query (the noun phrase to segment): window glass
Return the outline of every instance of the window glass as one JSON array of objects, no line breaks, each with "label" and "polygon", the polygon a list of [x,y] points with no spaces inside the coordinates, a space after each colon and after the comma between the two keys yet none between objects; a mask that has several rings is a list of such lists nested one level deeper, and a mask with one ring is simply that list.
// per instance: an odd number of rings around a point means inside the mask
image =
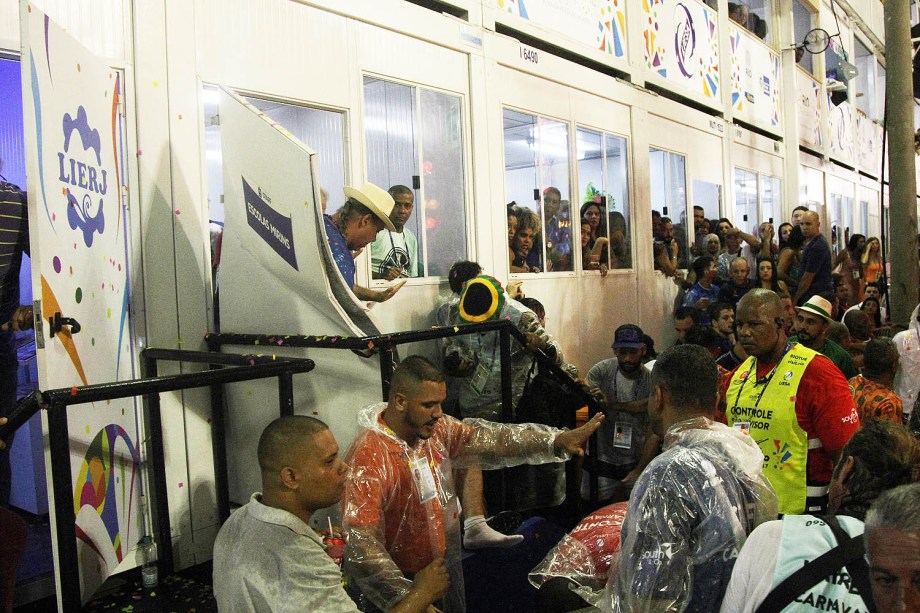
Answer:
[{"label": "window glass", "polygon": [[[247,100],[318,153],[322,188],[329,194],[326,213],[331,214],[340,207],[344,199],[343,191],[346,171],[344,149],[344,132],[345,116],[343,112],[327,110],[247,96]],[[218,87],[204,84],[202,97],[204,110],[205,132],[205,151],[208,187],[209,215],[212,222],[222,225],[224,220],[223,193],[223,175],[220,130],[218,115]]]},{"label": "window glass", "polygon": [[[372,278],[384,280],[393,269],[408,277],[445,276],[452,262],[467,258],[466,187],[464,160],[462,99],[458,96],[394,82],[365,75],[364,82],[365,131],[368,181],[390,191],[399,204],[391,217],[399,231],[382,230],[370,247]],[[408,218],[402,217],[396,211],[404,211],[409,207]]]},{"label": "window glass", "polygon": [[858,73],[855,80],[855,96],[857,109],[861,110],[871,119],[877,119],[876,98],[874,93],[875,81],[874,69],[876,64],[875,58],[867,47],[854,37],[856,62]]},{"label": "window glass", "polygon": [[745,0],[737,2],[728,2],[729,18],[742,26],[759,38],[772,45],[773,35],[772,28],[772,0]]},{"label": "window glass", "polygon": [[[703,243],[706,236],[711,233],[715,233],[715,228],[718,219],[722,217],[721,211],[722,207],[722,186],[717,183],[713,183],[700,180],[693,180],[693,237],[695,248],[694,254],[702,253],[705,247]],[[699,217],[702,212],[702,218]]]},{"label": "window glass", "polygon": [[[782,200],[781,181],[778,177],[774,177],[769,175],[761,175],[760,180],[761,210],[760,219],[761,223],[766,222],[774,223],[774,230],[778,229],[779,224],[782,223]],[[759,237],[758,228],[754,228],[753,234]]]},{"label": "window glass", "polygon": [[[793,12],[793,30],[794,40],[796,45],[802,45],[806,35],[813,27],[814,20],[812,12],[799,0],[793,0],[792,4]],[[813,75],[814,73],[814,59],[813,55],[805,50],[804,47],[796,48],[796,60],[798,65]]]},{"label": "window glass", "polygon": [[860,201],[860,217],[861,223],[858,232],[868,236],[869,228],[869,201]]},{"label": "window glass", "polygon": [[626,139],[612,134],[578,128],[576,141],[578,164],[578,180],[580,199],[579,211],[577,215],[581,245],[582,268],[586,270],[596,269],[602,264],[612,269],[632,268],[630,232],[630,220],[626,149]]},{"label": "window glass", "polygon": [[741,168],[735,168],[735,211],[733,224],[747,233],[756,233],[755,228],[759,225],[758,206],[758,198],[759,186],[757,173]]},{"label": "window glass", "polygon": [[[669,245],[672,240],[678,243],[678,267],[687,268],[689,260],[687,216],[686,179],[686,161],[685,156],[651,147],[649,151],[650,163],[650,191],[654,219],[656,213],[661,215],[661,223],[653,225],[653,230],[656,234],[655,239]],[[671,222],[671,232],[668,232],[668,222]]]},{"label": "window glass", "polygon": [[503,115],[506,196],[509,202],[509,224],[513,223],[516,229],[514,235],[509,237],[509,257],[512,272],[561,272],[573,270],[573,208],[571,203],[569,169],[569,129],[566,123],[505,108]]},{"label": "window glass", "polygon": [[844,246],[842,235],[843,234],[840,230],[842,224],[843,214],[842,210],[844,198],[839,194],[831,193],[831,205],[829,213],[831,226],[830,231],[831,238],[830,245],[835,256]]},{"label": "window glass", "polygon": [[886,81],[886,68],[876,61],[876,85],[874,94],[876,98],[875,108],[876,108],[879,115],[876,119],[881,119],[885,106],[885,91],[887,86]]}]

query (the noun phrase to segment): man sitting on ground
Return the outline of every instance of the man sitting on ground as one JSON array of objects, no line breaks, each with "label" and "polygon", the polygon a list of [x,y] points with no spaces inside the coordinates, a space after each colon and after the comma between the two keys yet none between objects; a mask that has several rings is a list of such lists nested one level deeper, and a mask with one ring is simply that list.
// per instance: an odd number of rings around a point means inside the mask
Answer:
[{"label": "man sitting on ground", "polygon": [[895,374],[899,366],[899,356],[897,348],[890,338],[878,338],[868,341],[864,354],[864,364],[861,375],[851,378],[849,382],[853,394],[860,420],[863,425],[872,420],[887,420],[902,424],[903,414],[903,405],[901,399],[892,388]]},{"label": "man sitting on ground", "polygon": [[[214,545],[214,594],[220,611],[232,613],[306,611],[321,613],[355,612],[359,610],[343,589],[341,570],[326,552],[322,538],[309,525],[311,517],[316,511],[334,504],[339,500],[348,476],[348,467],[338,456],[339,449],[333,434],[322,421],[308,416],[280,417],[266,427],[259,440],[257,454],[261,471],[263,492],[253,494],[249,502],[231,515],[219,532]],[[433,602],[441,598],[448,588],[448,576],[441,559],[435,559],[418,571],[412,588],[388,610],[394,613],[425,612]]]},{"label": "man sitting on ground", "polygon": [[605,419],[601,413],[580,428],[568,431],[532,424],[500,424],[483,420],[458,421],[443,414],[441,406],[446,394],[443,374],[422,356],[409,356],[396,368],[392,377],[388,403],[368,406],[359,413],[359,425],[363,428],[347,454],[346,463],[353,469],[343,497],[343,523],[349,534],[346,571],[370,602],[383,610],[402,600],[414,585],[414,578],[430,562],[443,557],[452,581],[441,610],[447,613],[460,613],[466,610],[460,554],[459,511],[452,470],[477,466],[486,470],[526,463],[537,464],[566,461],[571,454],[584,455],[581,446]]},{"label": "man sitting on ground", "polygon": [[607,605],[614,611],[671,611],[712,612],[718,609],[736,556],[747,535],[759,524],[777,516],[777,499],[762,471],[762,453],[752,439],[742,432],[712,421],[718,398],[718,377],[716,365],[706,351],[697,346],[681,345],[661,353],[651,373],[652,393],[647,404],[652,428],[664,441],[664,451],[642,472],[633,490],[621,536],[621,550],[616,569],[612,568]]}]

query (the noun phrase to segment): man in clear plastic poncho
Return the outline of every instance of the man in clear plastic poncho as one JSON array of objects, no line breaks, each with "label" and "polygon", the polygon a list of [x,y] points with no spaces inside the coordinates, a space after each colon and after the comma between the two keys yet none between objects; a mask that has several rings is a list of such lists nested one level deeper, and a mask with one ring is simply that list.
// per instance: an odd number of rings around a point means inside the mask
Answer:
[{"label": "man in clear plastic poncho", "polygon": [[393,375],[388,403],[366,407],[359,415],[359,424],[365,429],[356,439],[345,460],[353,469],[343,497],[343,523],[349,534],[345,565],[346,573],[375,607],[385,610],[410,592],[413,576],[430,562],[443,557],[452,582],[441,609],[447,613],[462,613],[465,608],[460,546],[459,506],[452,470],[475,466],[492,469],[526,463],[563,462],[573,454],[582,455],[581,445],[599,426],[603,418],[600,414],[579,429],[568,431],[532,424],[501,424],[475,419],[460,422],[442,413],[441,404],[445,396],[444,376],[433,364],[418,355],[404,359]]},{"label": "man in clear plastic poncho", "polygon": [[762,470],[763,456],[758,446],[745,432],[712,421],[717,402],[718,375],[716,365],[704,348],[681,344],[662,353],[655,364],[650,381],[649,416],[653,431],[664,440],[662,453],[643,471],[633,489],[621,535],[622,546],[618,560],[611,568],[606,597],[599,605],[607,611],[683,611],[704,613],[718,610],[739,551],[749,533],[759,524],[777,517],[777,498]]}]

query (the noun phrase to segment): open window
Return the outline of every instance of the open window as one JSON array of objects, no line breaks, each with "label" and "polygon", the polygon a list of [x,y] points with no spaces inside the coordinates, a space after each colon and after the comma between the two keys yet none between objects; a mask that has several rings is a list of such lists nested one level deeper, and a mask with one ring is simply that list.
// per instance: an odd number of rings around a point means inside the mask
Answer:
[{"label": "open window", "polygon": [[662,241],[668,250],[672,241],[676,241],[678,246],[678,267],[687,268],[689,264],[689,247],[690,231],[688,219],[692,220],[692,214],[688,209],[686,189],[686,157],[680,154],[652,147],[649,151],[650,165],[651,200],[654,220],[657,212],[660,216],[660,225],[652,230],[656,232],[655,241]]}]

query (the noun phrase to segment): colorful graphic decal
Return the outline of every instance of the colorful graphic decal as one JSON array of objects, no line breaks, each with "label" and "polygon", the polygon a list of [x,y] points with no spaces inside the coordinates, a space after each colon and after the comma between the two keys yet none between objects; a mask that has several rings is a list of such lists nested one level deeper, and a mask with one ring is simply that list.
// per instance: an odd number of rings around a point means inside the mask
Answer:
[{"label": "colorful graphic decal", "polygon": [[644,45],[646,68],[685,89],[708,98],[717,99],[719,95],[720,79],[717,22],[718,14],[697,0],[643,0],[642,5],[644,17]]},{"label": "colorful graphic decal", "polygon": [[791,447],[787,444],[777,439],[773,439],[772,450],[768,444],[766,450],[763,443],[767,443],[769,439],[764,439],[756,442],[765,452],[769,449],[769,454],[766,459],[768,464],[771,464],[773,469],[779,470],[790,469],[794,468],[795,464],[792,460],[793,455],[791,452]]},{"label": "colorful graphic decal", "polygon": [[777,128],[781,125],[780,96],[780,56],[758,39],[740,28],[729,24],[731,103],[737,117],[767,128]]},{"label": "colorful graphic decal", "polygon": [[797,92],[799,96],[796,110],[799,129],[800,142],[806,146],[821,150],[824,145],[821,127],[822,98],[820,84],[808,74],[801,70],[796,70],[796,77]]},{"label": "colorful graphic decal", "polygon": [[98,514],[105,529],[106,542],[98,542],[99,534],[89,534],[78,525],[78,538],[98,553],[100,558],[104,558],[103,547],[110,547],[119,563],[123,560],[126,550],[123,543],[133,544],[132,538],[137,539],[137,527],[135,522],[124,521],[134,515],[134,510],[139,501],[139,469],[140,459],[134,443],[122,427],[116,424],[110,424],[96,434],[86,453],[74,488],[74,512],[79,515],[83,507],[88,506]]},{"label": "colorful graphic decal", "polygon": [[504,13],[513,15],[546,29],[560,34],[576,42],[588,45],[612,57],[624,57],[626,48],[626,27],[625,0],[586,0],[579,3],[547,0],[519,0],[495,0],[495,6]]}]

